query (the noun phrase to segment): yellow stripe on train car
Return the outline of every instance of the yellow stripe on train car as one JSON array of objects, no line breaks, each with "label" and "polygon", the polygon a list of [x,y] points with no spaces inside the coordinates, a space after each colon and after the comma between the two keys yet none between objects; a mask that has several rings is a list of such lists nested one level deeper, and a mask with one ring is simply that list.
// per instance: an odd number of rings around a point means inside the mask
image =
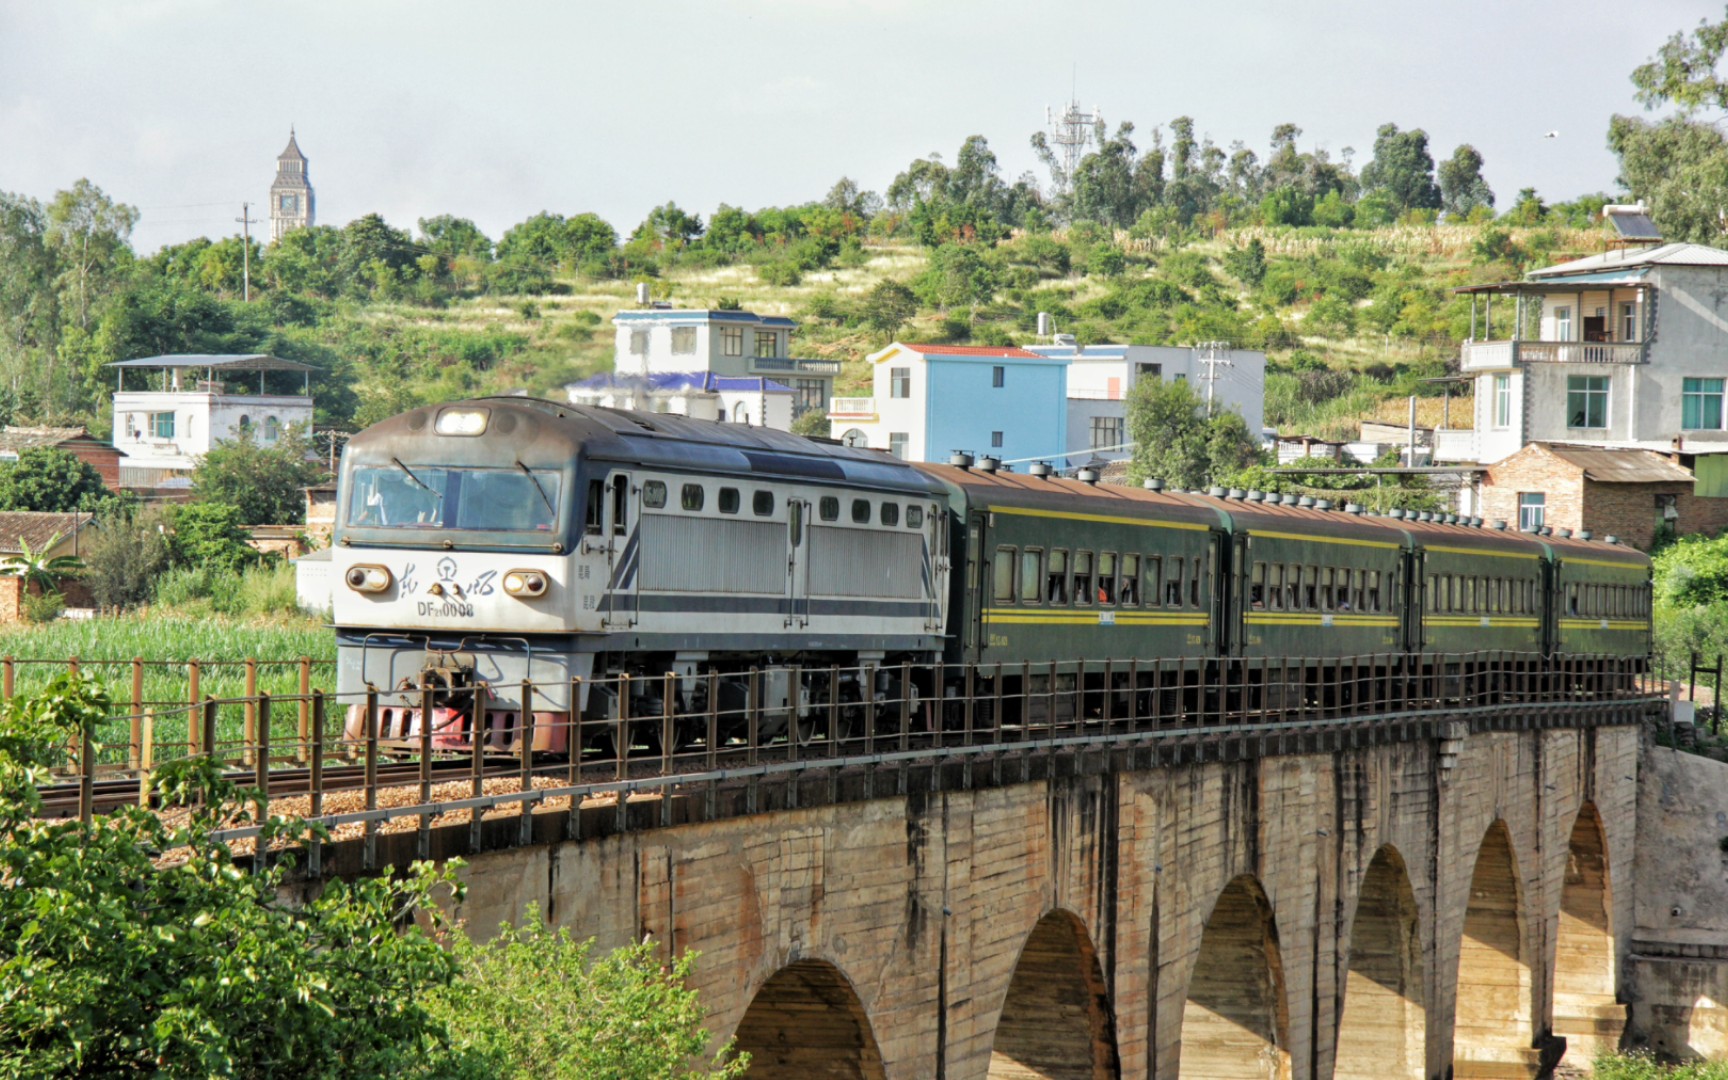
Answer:
[{"label": "yellow stripe on train car", "polygon": [[1649,629],[1649,623],[1645,621],[1601,619],[1561,619],[1559,625],[1561,630],[1643,631]]},{"label": "yellow stripe on train car", "polygon": [[1424,616],[1423,625],[1452,628],[1496,628],[1535,629],[1540,623],[1533,617],[1477,616]]},{"label": "yellow stripe on train car", "polygon": [[999,507],[989,507],[989,513],[1040,518],[1080,521],[1152,528],[1160,528],[1193,531],[1209,531],[1212,526],[1196,523],[1161,521],[1062,511],[1049,511],[1015,507]]}]

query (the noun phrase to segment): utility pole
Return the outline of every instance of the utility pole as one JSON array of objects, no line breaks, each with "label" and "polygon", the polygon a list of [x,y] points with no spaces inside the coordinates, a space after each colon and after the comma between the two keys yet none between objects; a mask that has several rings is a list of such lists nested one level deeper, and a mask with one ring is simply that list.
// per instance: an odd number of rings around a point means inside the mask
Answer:
[{"label": "utility pole", "polygon": [[1202,378],[1206,383],[1206,402],[1208,419],[1213,415],[1216,383],[1219,377],[1217,369],[1221,366],[1226,368],[1233,367],[1233,361],[1228,358],[1231,348],[1229,342],[1217,341],[1201,342],[1194,347],[1200,362],[1206,366],[1206,371]]},{"label": "utility pole", "polygon": [[250,296],[249,281],[249,250],[250,246],[249,227],[253,220],[249,215],[249,202],[243,202],[243,212],[242,217],[234,220],[243,225],[243,302],[249,303]]}]

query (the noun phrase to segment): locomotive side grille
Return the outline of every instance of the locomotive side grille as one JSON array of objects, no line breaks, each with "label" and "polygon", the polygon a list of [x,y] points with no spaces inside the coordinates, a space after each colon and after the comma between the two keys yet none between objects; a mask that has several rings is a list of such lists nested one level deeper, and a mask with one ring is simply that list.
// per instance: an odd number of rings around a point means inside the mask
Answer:
[{"label": "locomotive side grille", "polygon": [[810,592],[815,595],[922,599],[922,579],[918,571],[924,557],[922,535],[912,532],[896,533],[874,530],[815,526],[810,529]]},{"label": "locomotive side grille", "polygon": [[781,594],[786,590],[786,527],[783,523],[745,521],[646,514],[639,525],[640,555],[639,589],[650,591]]}]

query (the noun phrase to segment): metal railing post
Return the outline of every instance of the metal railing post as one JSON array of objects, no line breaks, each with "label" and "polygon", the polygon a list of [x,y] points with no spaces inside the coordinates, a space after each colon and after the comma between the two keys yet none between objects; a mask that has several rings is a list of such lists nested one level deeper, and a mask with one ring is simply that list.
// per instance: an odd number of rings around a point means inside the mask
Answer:
[{"label": "metal railing post", "polygon": [[[316,690],[312,696],[311,721],[311,740],[309,748],[310,768],[309,817],[316,818],[323,815],[323,797],[324,741],[326,717],[326,698],[323,690]],[[308,872],[315,877],[321,873],[322,843],[315,837],[309,841]]]},{"label": "metal railing post", "polygon": [[143,658],[135,656],[131,663],[131,683],[130,736],[128,759],[128,767],[135,770],[140,768],[142,752],[143,700]]}]

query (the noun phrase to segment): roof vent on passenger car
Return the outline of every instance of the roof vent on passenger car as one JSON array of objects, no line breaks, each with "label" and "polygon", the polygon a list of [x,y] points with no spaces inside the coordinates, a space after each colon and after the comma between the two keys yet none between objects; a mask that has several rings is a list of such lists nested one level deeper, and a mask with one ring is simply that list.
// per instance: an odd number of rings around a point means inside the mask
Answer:
[{"label": "roof vent on passenger car", "polygon": [[1390,509],[1387,513],[1387,516],[1394,519],[1401,519],[1405,517],[1405,511],[1401,508],[1395,508]]},{"label": "roof vent on passenger car", "polygon": [[1324,499],[1318,499],[1315,504],[1315,508],[1319,510],[1326,511],[1333,509],[1333,504],[1330,500]]},{"label": "roof vent on passenger car", "polygon": [[952,466],[959,468],[963,470],[970,469],[974,463],[974,459],[972,455],[963,451],[954,451],[951,455],[948,463]]},{"label": "roof vent on passenger car", "polygon": [[1226,489],[1220,486],[1214,485],[1207,489],[1206,494],[1211,497],[1216,498],[1223,498],[1227,494]]},{"label": "roof vent on passenger car", "polygon": [[1143,489],[1156,492],[1162,492],[1165,486],[1162,478],[1150,477],[1143,481]]},{"label": "roof vent on passenger car", "polygon": [[1495,519],[1489,527],[1497,531],[1505,531],[1508,527],[1507,522],[1503,519]]},{"label": "roof vent on passenger car", "polygon": [[1559,528],[1556,532],[1557,537],[1564,539],[1569,538],[1573,535],[1569,528]]},{"label": "roof vent on passenger car", "polygon": [[1246,492],[1245,500],[1251,502],[1260,502],[1264,500],[1266,494],[1256,489],[1251,489]]},{"label": "roof vent on passenger car", "polygon": [[1247,493],[1245,489],[1235,488],[1229,488],[1226,494],[1226,497],[1233,500],[1240,500],[1244,499]]},{"label": "roof vent on passenger car", "polygon": [[1553,535],[1553,531],[1552,527],[1544,525],[1537,528],[1538,534],[1544,536],[1549,536]]},{"label": "roof vent on passenger car", "polygon": [[1618,545],[1620,541],[1617,535],[1611,534],[1604,537],[1604,542],[1611,545]]},{"label": "roof vent on passenger car", "polygon": [[1000,466],[1000,460],[992,456],[984,456],[976,460],[976,467],[979,472],[986,473],[995,473]]},{"label": "roof vent on passenger car", "polygon": [[1298,500],[1296,506],[1303,508],[1312,508],[1314,505],[1314,500],[1311,496],[1303,495]]},{"label": "roof vent on passenger car", "polygon": [[1346,502],[1343,509],[1346,514],[1359,515],[1364,511],[1362,506],[1353,502]]},{"label": "roof vent on passenger car", "polygon": [[1040,461],[1029,465],[1028,474],[1034,477],[1047,479],[1053,475],[1054,469],[1052,465],[1046,461]]},{"label": "roof vent on passenger car", "polygon": [[1083,468],[1078,471],[1075,478],[1084,484],[1095,485],[1099,482],[1100,475],[1097,469]]},{"label": "roof vent on passenger car", "polygon": [[1299,504],[1299,497],[1294,493],[1284,493],[1278,501],[1282,505],[1295,506]]},{"label": "roof vent on passenger car", "polygon": [[1481,528],[1484,523],[1484,519],[1479,516],[1472,516],[1470,519],[1470,524],[1474,527]]},{"label": "roof vent on passenger car", "polygon": [[1593,533],[1589,530],[1580,529],[1575,536],[1581,540],[1588,541],[1593,538]]}]

